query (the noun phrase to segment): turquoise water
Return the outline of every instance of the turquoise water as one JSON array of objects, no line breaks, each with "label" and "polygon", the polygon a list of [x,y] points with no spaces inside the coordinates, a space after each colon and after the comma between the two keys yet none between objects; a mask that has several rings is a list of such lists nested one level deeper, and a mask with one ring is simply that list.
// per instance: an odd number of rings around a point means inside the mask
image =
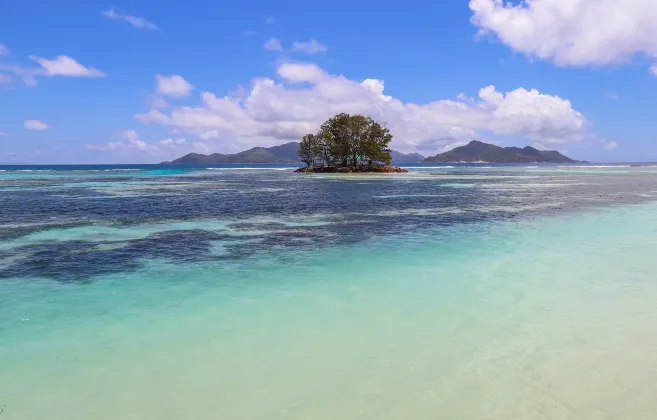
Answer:
[{"label": "turquoise water", "polygon": [[[653,262],[657,240],[657,179],[650,173],[584,175],[573,173],[532,176],[529,169],[509,168],[489,175],[480,171],[439,173],[424,170],[364,183],[360,177],[301,177],[286,173],[189,174],[160,176],[160,187],[147,193],[137,187],[103,200],[91,200],[118,181],[144,187],[153,181],[141,177],[122,180],[84,177],[59,174],[46,193],[34,193],[23,183],[5,197],[6,207],[20,199],[31,206],[5,217],[0,255],[0,406],[6,419],[448,419],[582,419],[649,418],[656,412],[657,272]],[[80,199],[69,206],[56,197],[65,190]],[[172,196],[171,186],[187,185]],[[455,190],[453,183],[472,185]]]}]

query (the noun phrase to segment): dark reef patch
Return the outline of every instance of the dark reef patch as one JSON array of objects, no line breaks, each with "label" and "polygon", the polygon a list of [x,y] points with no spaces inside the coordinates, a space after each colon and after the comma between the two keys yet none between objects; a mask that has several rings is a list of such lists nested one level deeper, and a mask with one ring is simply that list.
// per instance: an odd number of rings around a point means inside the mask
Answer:
[{"label": "dark reef patch", "polygon": [[[466,223],[538,216],[619,204],[640,203],[657,199],[657,174],[625,171],[614,174],[579,173],[575,171],[533,172],[501,167],[484,169],[458,168],[450,171],[440,167],[398,177],[376,176],[364,183],[357,175],[344,177],[294,176],[288,171],[182,171],[173,175],[146,176],[142,174],[110,176],[103,172],[69,173],[65,176],[4,180],[0,198],[0,241],[10,243],[33,233],[94,225],[126,229],[139,228],[146,224],[163,224],[190,221],[218,221],[217,229],[170,230],[154,233],[144,238],[125,240],[109,237],[101,241],[71,240],[33,242],[0,251],[0,278],[29,277],[47,278],[59,281],[90,281],[99,276],[137,270],[147,259],[163,259],[178,263],[210,261],[237,261],[263,253],[279,253],[366,242],[373,238]],[[186,195],[172,195],[170,185],[183,191]],[[123,196],[115,192],[127,192],[124,182],[130,182],[130,194]],[[263,185],[278,188],[276,192],[262,192]],[[449,185],[467,183],[470,188],[453,188]],[[139,193],[142,183],[148,192]],[[91,199],[101,195],[108,199]]]}]

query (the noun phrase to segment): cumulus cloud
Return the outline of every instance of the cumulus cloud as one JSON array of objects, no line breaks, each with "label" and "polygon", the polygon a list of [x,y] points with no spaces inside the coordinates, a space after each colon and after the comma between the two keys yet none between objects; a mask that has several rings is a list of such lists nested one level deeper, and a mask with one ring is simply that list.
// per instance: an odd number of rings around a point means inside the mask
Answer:
[{"label": "cumulus cloud", "polygon": [[131,149],[146,152],[155,152],[158,150],[156,146],[141,140],[140,139],[140,135],[134,130],[121,130],[116,133],[117,137],[121,137],[127,140],[127,142],[123,141],[109,142],[102,145],[86,145],[87,148],[92,150],[107,151],[123,151]]},{"label": "cumulus cloud", "polygon": [[0,62],[0,68],[4,73],[0,75],[0,83],[10,83],[14,80],[5,73],[13,74],[27,86],[32,87],[37,85],[37,78],[46,76],[49,77],[61,76],[70,77],[105,77],[104,73],[98,69],[87,67],[79,63],[71,57],[60,55],[51,60],[36,56],[30,56],[29,58],[38,64],[38,67],[25,67],[12,63]]},{"label": "cumulus cloud", "polygon": [[551,61],[561,66],[604,65],[628,61],[637,53],[657,58],[657,2],[650,0],[532,0],[513,2],[505,0],[469,0],[469,6],[473,13],[472,20],[473,24],[480,28],[480,35],[491,34],[514,50],[532,57]]},{"label": "cumulus cloud", "polygon": [[327,47],[324,45],[313,39],[306,42],[301,42],[297,41],[293,42],[292,51],[305,52],[311,54],[323,52],[327,52]]},{"label": "cumulus cloud", "polygon": [[280,39],[273,37],[266,41],[264,45],[264,49],[270,51],[283,51],[282,43],[281,43]]},{"label": "cumulus cloud", "polygon": [[[162,157],[163,156],[176,155],[182,152],[184,146],[188,144],[187,140],[183,138],[174,139],[170,138],[158,141],[146,141],[142,140],[140,134],[136,131],[131,129],[129,130],[120,130],[116,132],[116,136],[124,139],[127,141],[113,141],[99,145],[93,145],[87,144],[86,148],[92,150],[114,152],[124,155],[146,155]],[[198,146],[192,146],[192,149],[197,150]]]},{"label": "cumulus cloud", "polygon": [[316,83],[327,77],[327,74],[317,65],[309,63],[282,63],[277,70],[277,74],[288,82],[293,83],[298,83],[309,82]]},{"label": "cumulus cloud", "polygon": [[30,59],[34,61],[40,65],[43,71],[42,75],[51,76],[87,77],[105,77],[104,73],[94,68],[87,67],[79,63],[75,60],[67,56],[60,55],[51,60],[36,56],[30,56]]},{"label": "cumulus cloud", "polygon": [[184,97],[189,95],[194,88],[189,82],[179,75],[166,76],[158,74],[156,77],[157,86],[156,91],[159,94],[172,97]]},{"label": "cumulus cloud", "polygon": [[45,130],[49,128],[48,124],[38,120],[25,120],[24,123],[24,128],[30,130]]},{"label": "cumulus cloud", "polygon": [[371,78],[361,82],[338,75],[329,74],[313,63],[282,63],[277,70],[280,81],[264,78],[253,79],[249,92],[242,96],[228,95],[222,97],[209,92],[201,92],[201,102],[195,106],[171,107],[164,112],[157,109],[135,115],[141,123],[162,125],[205,139],[221,138],[243,146],[257,144],[273,144],[279,141],[299,140],[303,134],[316,131],[321,123],[332,115],[342,112],[367,114],[378,120],[387,122],[395,137],[393,146],[399,150],[440,150],[449,145],[484,137],[488,134],[522,136],[536,142],[547,143],[562,143],[579,140],[587,136],[584,116],[574,109],[567,99],[521,88],[504,93],[491,86],[480,89],[478,99],[444,99],[422,104],[408,103],[384,94],[384,81]]},{"label": "cumulus cloud", "polygon": [[124,21],[128,23],[134,27],[139,29],[143,29],[154,30],[158,28],[155,24],[145,19],[140,17],[122,14],[117,13],[113,8],[106,10],[100,12],[105,17],[112,20],[119,20]]}]

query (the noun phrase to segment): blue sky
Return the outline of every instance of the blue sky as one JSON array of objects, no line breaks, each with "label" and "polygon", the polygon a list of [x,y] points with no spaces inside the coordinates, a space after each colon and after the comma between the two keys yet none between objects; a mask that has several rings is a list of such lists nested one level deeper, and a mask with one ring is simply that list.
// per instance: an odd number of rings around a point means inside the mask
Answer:
[{"label": "blue sky", "polygon": [[401,7],[394,2],[208,1],[134,1],[126,2],[9,0],[0,7],[0,163],[150,163],[174,158],[189,152],[234,152],[258,145],[273,145],[299,139],[303,133],[315,131],[323,119],[339,112],[361,112],[388,123],[395,138],[392,148],[432,155],[475,139],[506,145],[527,145],[564,151],[575,158],[597,161],[657,161],[657,122],[654,118],[657,84],[657,2],[650,0],[537,0],[504,4],[497,0],[419,1]]}]

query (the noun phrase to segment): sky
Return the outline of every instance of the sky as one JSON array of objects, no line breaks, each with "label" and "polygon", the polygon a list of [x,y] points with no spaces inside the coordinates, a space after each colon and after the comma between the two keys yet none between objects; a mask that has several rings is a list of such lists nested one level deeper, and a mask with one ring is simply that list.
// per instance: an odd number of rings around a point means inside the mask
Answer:
[{"label": "sky", "polygon": [[388,125],[394,137],[392,149],[432,156],[475,139],[504,146],[526,146],[561,151],[574,158],[598,162],[657,161],[657,0],[418,0],[402,5],[395,2],[334,0],[330,2],[242,0],[159,0],[103,1],[93,0],[7,0],[0,3],[0,164],[156,163],[190,153],[233,153],[256,146],[270,146],[298,140],[306,133],[315,132],[324,120],[340,112],[365,114]]}]

